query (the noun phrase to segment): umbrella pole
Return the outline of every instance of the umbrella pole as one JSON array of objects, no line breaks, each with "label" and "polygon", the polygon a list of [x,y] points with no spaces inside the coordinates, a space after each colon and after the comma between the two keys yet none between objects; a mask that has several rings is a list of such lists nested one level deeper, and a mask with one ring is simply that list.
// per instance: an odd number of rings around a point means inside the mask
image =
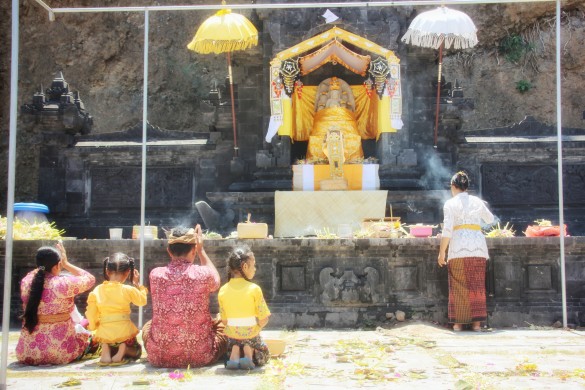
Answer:
[{"label": "umbrella pole", "polygon": [[231,102],[232,118],[233,129],[234,145],[234,157],[238,157],[237,135],[236,128],[236,119],[234,99],[233,80],[232,73],[231,60],[231,56],[229,51],[227,52],[228,74],[230,89]]},{"label": "umbrella pole", "polygon": [[439,53],[438,76],[438,81],[437,90],[435,119],[434,136],[434,144],[435,148],[437,147],[438,133],[438,122],[440,107],[440,96],[441,86],[442,64],[442,52],[444,44],[444,40],[439,47]]}]

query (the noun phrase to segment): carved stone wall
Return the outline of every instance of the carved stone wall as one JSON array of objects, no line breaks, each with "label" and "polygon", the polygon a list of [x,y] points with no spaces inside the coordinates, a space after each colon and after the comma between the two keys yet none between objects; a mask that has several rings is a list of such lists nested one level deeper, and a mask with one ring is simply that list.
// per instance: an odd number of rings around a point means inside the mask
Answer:
[{"label": "carved stone wall", "polygon": [[[371,239],[349,240],[285,239],[281,240],[209,240],[205,242],[206,251],[218,269],[224,284],[227,279],[227,258],[232,247],[239,244],[249,245],[256,255],[257,273],[254,279],[262,288],[264,295],[273,314],[269,326],[276,328],[285,327],[351,327],[384,320],[386,312],[405,311],[408,317],[445,323],[447,319],[448,285],[446,268],[439,268],[436,263],[439,239]],[[526,324],[549,325],[561,318],[561,292],[558,238],[519,238],[491,239],[487,242],[491,257],[488,262],[486,281],[489,326],[500,327]],[[585,298],[585,237],[568,237],[565,242],[566,264],[566,286],[569,323],[585,326],[585,310],[582,305]],[[121,251],[137,258],[140,251],[139,240],[74,240],[65,242],[68,255],[74,263],[92,272],[101,284],[102,258],[114,252]],[[15,241],[12,289],[12,326],[18,326],[17,315],[21,309],[18,282],[34,265],[34,254],[37,248],[50,243],[39,241]],[[168,263],[165,240],[145,241],[144,281],[148,287],[148,274],[154,268]],[[75,300],[81,311],[85,310],[86,293]],[[145,320],[151,318],[151,302],[144,308]],[[212,296],[212,311],[217,312],[217,298]],[[4,243],[0,241],[0,254],[4,253]]]},{"label": "carved stone wall", "polygon": [[[41,151],[38,200],[49,207],[51,219],[66,230],[66,235],[82,238],[108,238],[108,227],[123,227],[123,237],[130,237],[132,226],[140,224],[142,155],[141,139],[142,125],[133,128],[105,135],[81,137],[73,147],[64,148],[60,145],[50,144],[41,146]],[[149,126],[147,139],[145,200],[146,222],[161,227],[169,228],[179,224],[190,225],[203,222],[194,206],[197,201],[206,199],[206,192],[226,190],[230,179],[229,162],[231,155],[230,144],[222,141],[218,133],[198,134],[167,131]],[[159,229],[161,237],[164,233]]]}]

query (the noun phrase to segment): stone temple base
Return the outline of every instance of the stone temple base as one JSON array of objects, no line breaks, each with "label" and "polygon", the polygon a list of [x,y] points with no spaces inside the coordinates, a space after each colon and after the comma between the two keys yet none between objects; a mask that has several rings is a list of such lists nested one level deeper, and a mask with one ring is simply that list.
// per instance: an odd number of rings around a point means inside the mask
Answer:
[{"label": "stone temple base", "polygon": [[[355,327],[385,319],[385,313],[401,310],[410,318],[446,323],[448,294],[447,269],[437,267],[436,261],[439,239],[433,238],[396,239],[295,239],[205,240],[206,251],[221,273],[222,284],[226,282],[226,261],[231,247],[242,244],[249,245],[255,254],[257,270],[254,280],[261,286],[269,306],[273,314],[270,321],[272,327]],[[488,325],[496,327],[525,326],[526,322],[547,327],[562,317],[558,238],[531,238],[517,237],[490,239],[488,243],[491,258],[488,264],[486,280],[488,312]],[[585,325],[585,289],[581,275],[585,274],[585,237],[566,237],[566,286],[569,324]],[[71,261],[96,275],[97,283],[102,283],[102,259],[118,250],[138,259],[140,251],[139,240],[73,240],[64,242]],[[11,311],[11,326],[19,327],[18,315],[21,311],[18,283],[23,276],[34,267],[33,255],[38,247],[54,243],[43,241],[15,241],[13,256],[13,271]],[[153,268],[168,263],[165,240],[151,240],[145,242],[144,284],[148,287],[148,274]],[[75,298],[81,313],[85,312],[86,293]],[[151,317],[151,300],[144,310],[145,321]],[[211,303],[213,313],[218,311],[216,296]],[[0,251],[4,252],[4,242],[0,242]]]}]

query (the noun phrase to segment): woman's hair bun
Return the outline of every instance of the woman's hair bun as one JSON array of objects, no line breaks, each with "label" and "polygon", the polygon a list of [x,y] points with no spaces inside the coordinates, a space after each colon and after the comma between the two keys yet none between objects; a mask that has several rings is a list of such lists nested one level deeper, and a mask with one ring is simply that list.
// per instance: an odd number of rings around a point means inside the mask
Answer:
[{"label": "woman's hair bun", "polygon": [[469,178],[467,174],[463,171],[460,171],[453,175],[451,179],[451,184],[457,188],[463,191],[467,190],[469,186]]}]

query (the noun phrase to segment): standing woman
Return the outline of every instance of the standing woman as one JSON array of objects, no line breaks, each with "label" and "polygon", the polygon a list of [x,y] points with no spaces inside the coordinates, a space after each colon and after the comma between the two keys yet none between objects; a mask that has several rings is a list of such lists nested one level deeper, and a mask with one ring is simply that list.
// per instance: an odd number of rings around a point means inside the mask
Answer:
[{"label": "standing woman", "polygon": [[[91,342],[87,333],[76,333],[75,324],[72,320],[71,314],[75,307],[74,300],[75,296],[90,289],[95,283],[95,277],[88,272],[69,263],[64,247],[59,242],[56,247],[42,247],[38,249],[36,256],[37,268],[27,274],[20,283],[22,301],[24,306],[23,325],[16,349],[17,360],[21,363],[29,365],[64,364],[75,360],[83,355]],[[62,268],[66,270],[72,275],[61,275]]]},{"label": "standing woman", "polygon": [[444,213],[444,220],[438,260],[439,266],[448,265],[449,296],[448,311],[449,322],[453,324],[453,331],[461,331],[464,324],[471,324],[472,331],[481,331],[481,322],[487,319],[485,288],[485,272],[488,255],[486,241],[480,226],[481,220],[488,224],[493,222],[494,216],[488,209],[483,201],[477,197],[468,194],[469,179],[466,173],[460,171],[453,176],[450,183],[451,192],[453,197],[446,202],[443,209]]}]

